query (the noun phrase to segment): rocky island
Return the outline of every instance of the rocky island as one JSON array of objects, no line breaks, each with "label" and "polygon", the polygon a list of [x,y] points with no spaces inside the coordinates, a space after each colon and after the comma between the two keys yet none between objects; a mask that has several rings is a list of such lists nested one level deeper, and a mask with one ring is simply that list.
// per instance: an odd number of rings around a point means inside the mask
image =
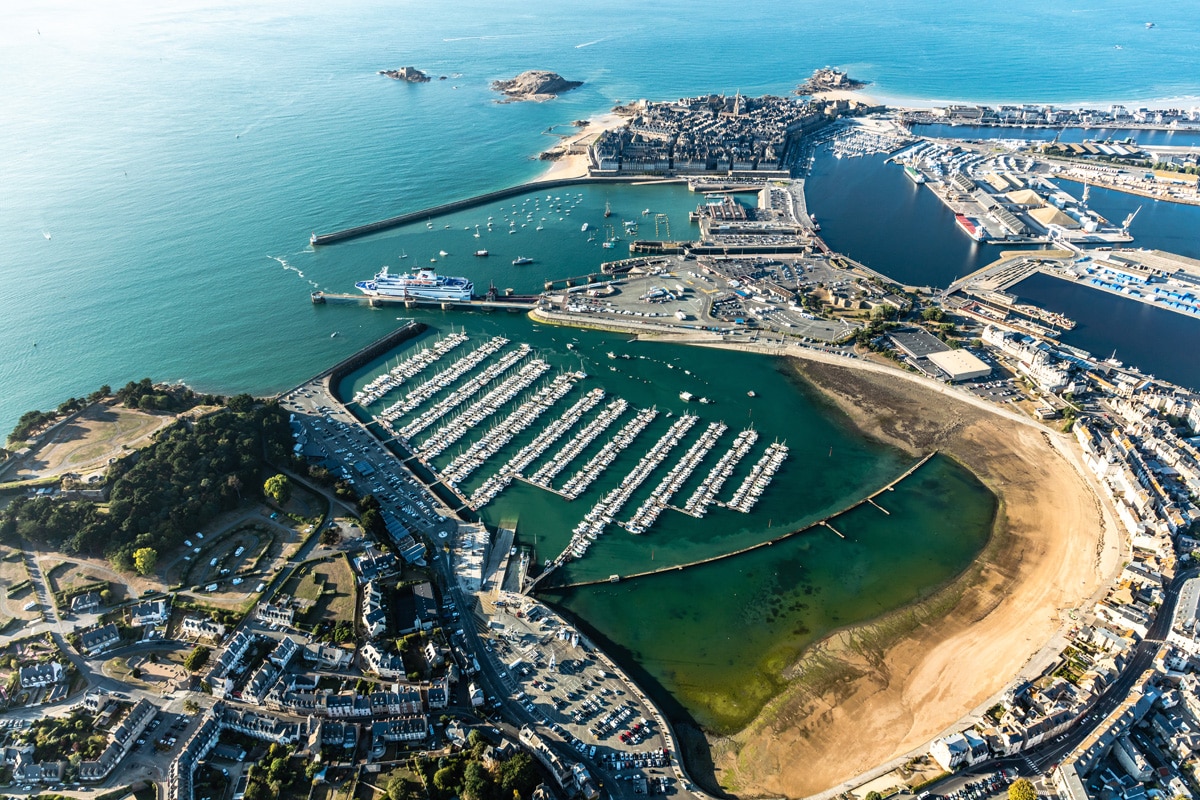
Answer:
[{"label": "rocky island", "polygon": [[415,67],[407,66],[399,69],[391,70],[382,70],[377,73],[397,80],[401,80],[411,83],[421,83],[430,82],[431,78]]},{"label": "rocky island", "polygon": [[812,95],[820,92],[856,90],[862,88],[867,83],[850,78],[847,73],[830,67],[815,70],[811,77],[802,83],[794,90],[794,94],[802,96]]},{"label": "rocky island", "polygon": [[497,80],[492,83],[492,88],[506,96],[501,102],[514,102],[527,100],[540,101],[548,100],[582,85],[582,81],[568,81],[556,73],[539,70],[531,70],[522,73],[509,80]]}]

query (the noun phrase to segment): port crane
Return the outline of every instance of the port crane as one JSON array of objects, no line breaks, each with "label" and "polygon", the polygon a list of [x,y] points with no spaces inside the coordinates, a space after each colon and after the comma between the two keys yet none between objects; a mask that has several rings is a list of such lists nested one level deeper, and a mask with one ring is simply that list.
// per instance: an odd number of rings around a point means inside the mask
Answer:
[{"label": "port crane", "polygon": [[1130,226],[1134,219],[1140,211],[1142,207],[1140,204],[1137,209],[1126,217],[1122,224],[1122,233],[1128,235]]}]

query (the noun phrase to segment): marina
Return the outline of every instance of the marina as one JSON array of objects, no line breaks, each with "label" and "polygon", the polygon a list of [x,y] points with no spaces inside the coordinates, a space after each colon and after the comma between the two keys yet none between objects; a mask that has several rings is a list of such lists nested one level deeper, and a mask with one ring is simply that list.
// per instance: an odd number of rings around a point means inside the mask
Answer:
[{"label": "marina", "polygon": [[699,418],[693,415],[683,415],[674,421],[666,433],[643,455],[634,468],[620,483],[617,488],[607,493],[597,502],[576,527],[567,548],[539,575],[539,580],[548,575],[567,558],[580,558],[585,555],[592,542],[612,523],[632,494],[666,458],[674,447],[679,443]]},{"label": "marina", "polygon": [[587,376],[581,373],[564,373],[555,377],[550,384],[540,389],[500,423],[492,428],[466,451],[454,459],[441,473],[444,481],[452,488],[457,488],[459,483],[470,475],[512,440],[513,436],[536,422],[547,410],[564,397],[574,388],[575,382]]},{"label": "marina", "polygon": [[351,402],[361,405],[368,405],[377,401],[390,392],[438,361],[445,355],[468,340],[468,336],[463,332],[453,333],[441,339],[432,347],[425,348],[381,375],[355,394]]},{"label": "marina", "polygon": [[564,483],[559,492],[566,498],[573,500],[582,494],[593,482],[599,478],[620,453],[630,445],[633,441],[658,415],[657,408],[647,408],[639,411],[634,418],[627,422],[583,467]]},{"label": "marina", "polygon": [[772,443],[733,495],[731,500],[725,504],[727,508],[745,513],[749,513],[765,490],[767,489],[789,452],[786,445],[779,443]]},{"label": "marina", "polygon": [[[393,432],[398,438],[407,441],[473,397],[483,388],[502,375],[526,357],[532,352],[530,346],[523,343],[514,350],[506,353],[494,363],[489,365],[482,371],[417,417]],[[385,417],[384,422],[385,428],[393,430]]]},{"label": "marina", "polygon": [[509,342],[502,337],[494,338],[416,388],[400,401],[389,406],[379,417],[384,420],[388,421],[417,408],[423,403],[473,369]]},{"label": "marina", "polygon": [[629,405],[624,398],[616,398],[598,415],[571,439],[528,479],[531,484],[550,489],[552,480],[577,457],[617,419],[625,412]]},{"label": "marina", "polygon": [[508,378],[461,414],[438,429],[417,448],[418,456],[427,461],[439,455],[501,409],[504,405],[526,389],[551,368],[543,359],[536,359],[527,363],[514,375]]},{"label": "marina", "polygon": [[697,518],[704,518],[708,508],[714,501],[724,484],[733,473],[737,465],[752,449],[758,438],[758,432],[749,428],[740,432],[732,445],[721,457],[710,472],[679,511]]},{"label": "marina", "polygon": [[470,504],[475,510],[485,505],[508,486],[515,477],[536,460],[551,446],[581,420],[583,416],[604,400],[605,392],[602,388],[594,388],[574,404],[559,418],[542,430],[535,439],[524,447],[470,495]]},{"label": "marina", "polygon": [[[621,582],[674,572],[678,572],[732,558],[781,543],[787,540],[820,527],[825,527],[835,532],[842,539],[846,539],[845,535],[837,532],[831,525],[832,521],[860,507],[869,505],[879,511],[883,511],[885,516],[890,516],[875,499],[886,492],[894,491],[898,485],[922,467],[938,453],[933,451],[922,458],[902,473],[874,492],[827,516],[791,531],[754,544],[716,555],[684,563],[669,565],[622,575],[614,575],[601,579],[587,579],[558,584],[554,588],[558,590]],[[534,584],[548,574],[548,570],[537,577]],[[777,453],[767,454],[778,458]],[[526,591],[533,589],[532,584]]]},{"label": "marina", "polygon": [[673,467],[629,520],[621,525],[630,533],[639,534],[645,532],[657,519],[663,510],[667,508],[673,496],[690,477],[727,429],[726,424],[714,421]]}]

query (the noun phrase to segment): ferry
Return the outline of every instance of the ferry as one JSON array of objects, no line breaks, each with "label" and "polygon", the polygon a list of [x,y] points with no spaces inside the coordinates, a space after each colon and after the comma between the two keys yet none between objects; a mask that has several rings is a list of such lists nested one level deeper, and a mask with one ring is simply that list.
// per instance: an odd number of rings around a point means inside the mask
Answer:
[{"label": "ferry", "polygon": [[355,287],[365,294],[375,297],[393,297],[423,299],[469,301],[473,293],[473,284],[469,279],[462,277],[440,276],[432,269],[425,268],[417,270],[415,274],[406,273],[399,275],[390,274],[386,265],[371,280],[355,282]]},{"label": "ferry", "polygon": [[905,165],[903,169],[905,174],[910,180],[916,184],[921,184],[925,183],[925,176],[918,170],[910,165]]},{"label": "ferry", "polygon": [[987,235],[986,231],[982,225],[977,221],[972,220],[964,215],[956,213],[955,218],[957,225],[973,239],[976,241],[983,241]]},{"label": "ferry", "polygon": [[512,264],[515,265],[525,265],[533,263],[533,259],[528,257],[518,256],[517,258],[513,259]]}]

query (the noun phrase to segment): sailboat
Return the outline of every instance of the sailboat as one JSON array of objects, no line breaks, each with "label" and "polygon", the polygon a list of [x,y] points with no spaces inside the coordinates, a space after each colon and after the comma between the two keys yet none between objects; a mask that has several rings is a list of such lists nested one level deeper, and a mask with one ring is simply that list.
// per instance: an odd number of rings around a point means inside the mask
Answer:
[{"label": "sailboat", "polygon": [[612,212],[610,203],[606,200],[604,215],[607,218],[611,216]]}]

